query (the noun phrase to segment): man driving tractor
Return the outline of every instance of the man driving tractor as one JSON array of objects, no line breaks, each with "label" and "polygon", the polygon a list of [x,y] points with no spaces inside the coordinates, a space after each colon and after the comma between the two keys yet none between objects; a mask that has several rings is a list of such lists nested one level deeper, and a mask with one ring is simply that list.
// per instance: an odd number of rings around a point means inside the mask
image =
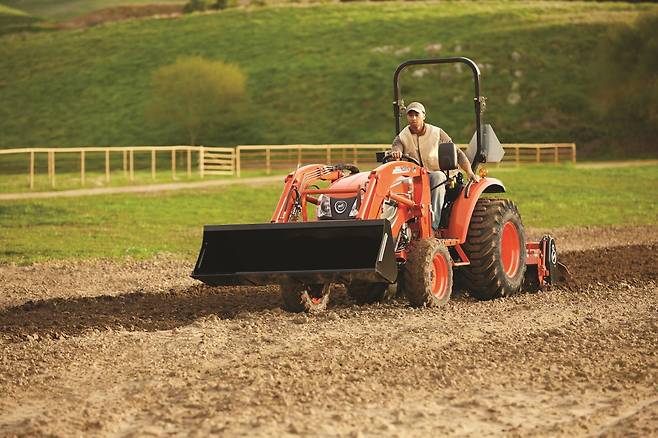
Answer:
[{"label": "man driving tractor", "polygon": [[[413,158],[430,171],[430,185],[434,188],[431,192],[432,206],[434,214],[432,228],[438,231],[441,217],[441,209],[444,203],[445,191],[445,182],[448,176],[439,168],[438,153],[438,146],[442,143],[452,143],[451,138],[443,129],[425,122],[426,114],[424,105],[419,102],[412,102],[406,109],[408,125],[396,137],[393,142],[390,153],[392,157],[399,160],[404,154]],[[480,178],[473,172],[469,160],[463,151],[457,149],[458,164],[467,174],[469,179],[478,182]]]}]

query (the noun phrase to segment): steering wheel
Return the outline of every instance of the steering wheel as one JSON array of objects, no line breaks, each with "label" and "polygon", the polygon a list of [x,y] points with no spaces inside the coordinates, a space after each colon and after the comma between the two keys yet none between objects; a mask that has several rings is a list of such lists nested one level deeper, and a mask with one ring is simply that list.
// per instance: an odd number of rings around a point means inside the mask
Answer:
[{"label": "steering wheel", "polygon": [[[413,157],[407,154],[402,154],[401,160],[411,162],[417,165],[422,167],[421,163]],[[394,158],[393,158],[392,154],[387,154],[383,159],[383,163],[388,163],[392,161],[398,161]]]},{"label": "steering wheel", "polygon": [[360,172],[359,168],[352,164],[337,164],[333,166],[336,170],[342,170],[349,171],[351,176],[352,175]]}]

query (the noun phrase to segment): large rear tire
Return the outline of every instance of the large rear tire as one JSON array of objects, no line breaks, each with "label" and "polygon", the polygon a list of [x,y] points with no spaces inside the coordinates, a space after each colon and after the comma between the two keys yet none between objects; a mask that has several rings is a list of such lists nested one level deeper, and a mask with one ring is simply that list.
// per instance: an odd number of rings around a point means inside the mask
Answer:
[{"label": "large rear tire", "polygon": [[521,290],[526,270],[526,263],[525,234],[520,215],[516,206],[513,202],[507,199],[494,199],[482,198],[477,201],[470,223],[466,241],[463,246],[464,251],[472,264],[462,267],[462,274],[461,278],[465,287],[472,295],[481,300],[487,300],[509,296]]},{"label": "large rear tire", "polygon": [[282,283],[280,287],[284,310],[297,313],[301,312],[314,313],[325,311],[329,300],[330,293],[330,284],[318,284],[306,286],[298,283]]},{"label": "large rear tire", "polygon": [[452,260],[446,247],[437,240],[430,237],[430,239],[421,239],[412,243],[409,252],[404,274],[405,285],[404,290],[412,307],[438,307],[448,302],[452,291],[453,279]]}]

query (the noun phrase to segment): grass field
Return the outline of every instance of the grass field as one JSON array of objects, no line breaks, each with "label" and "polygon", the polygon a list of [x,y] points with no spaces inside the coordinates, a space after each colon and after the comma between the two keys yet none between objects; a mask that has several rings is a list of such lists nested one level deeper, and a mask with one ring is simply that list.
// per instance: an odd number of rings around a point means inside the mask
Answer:
[{"label": "grass field", "polygon": [[[0,204],[0,262],[27,263],[47,259],[104,257],[112,258],[133,257],[148,257],[163,252],[190,259],[194,258],[201,242],[203,224],[268,222],[280,194],[282,183],[259,188],[237,185],[214,189],[141,195],[132,194],[30,201],[7,201]],[[549,167],[529,167],[513,169],[492,170],[490,174],[501,178],[506,185],[509,197],[518,203],[526,227],[555,227],[599,225],[637,225],[658,223],[658,166],[611,169],[575,169],[571,166]]]},{"label": "grass field", "polygon": [[42,25],[42,20],[23,11],[0,4],[0,37],[6,34],[10,34],[20,32],[30,32],[44,30],[46,29]]},{"label": "grass field", "polygon": [[[128,173],[122,170],[113,170],[110,175],[110,182],[108,183],[103,172],[87,172],[85,178],[85,184],[81,185],[81,177],[79,172],[57,173],[55,187],[53,188],[46,172],[36,175],[33,189],[29,189],[29,177],[25,175],[0,175],[0,193],[16,193],[53,192],[69,190],[115,187],[138,186],[156,184],[186,182],[195,182],[222,179],[238,179],[232,175],[214,175],[201,178],[197,170],[193,169],[192,175],[188,176],[185,168],[180,167],[177,171],[175,179],[170,169],[159,169],[154,179],[150,171],[141,170],[134,172],[134,180],[130,181]],[[265,170],[243,170],[240,176],[244,178],[259,177],[268,175]],[[276,171],[270,175],[284,175],[288,172]]]},{"label": "grass field", "polygon": [[[620,142],[605,141],[607,124],[597,118],[590,100],[590,86],[597,73],[591,69],[592,54],[602,36],[611,28],[658,7],[651,4],[493,1],[481,2],[323,4],[314,6],[232,9],[213,14],[188,15],[177,19],[132,21],[79,30],[33,34],[28,37],[4,36],[0,45],[0,147],[156,144],[183,144],[189,139],[170,126],[149,126],[143,114],[150,96],[151,72],[181,56],[194,55],[236,63],[248,74],[249,108],[228,124],[205,134],[200,141],[208,145],[318,143],[390,143],[393,133],[390,104],[392,72],[401,61],[415,57],[466,55],[478,61],[482,67],[484,93],[488,98],[487,120],[493,123],[502,142],[578,142],[582,156],[588,154],[587,143],[600,142],[594,159],[613,154]],[[410,71],[402,83],[405,100],[422,99],[427,103],[429,120],[443,126],[457,142],[468,142],[473,132],[470,76],[465,69],[445,68]],[[619,131],[615,138],[626,138]]]},{"label": "grass field", "polygon": [[18,9],[22,10],[34,16],[57,21],[79,16],[99,9],[117,6],[159,3],[185,3],[185,0],[2,0],[2,4]]}]

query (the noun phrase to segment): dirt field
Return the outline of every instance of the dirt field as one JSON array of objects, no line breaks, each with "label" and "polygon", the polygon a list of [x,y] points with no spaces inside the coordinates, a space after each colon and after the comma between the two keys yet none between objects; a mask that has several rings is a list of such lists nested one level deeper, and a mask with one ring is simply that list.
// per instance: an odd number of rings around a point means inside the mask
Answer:
[{"label": "dirt field", "polygon": [[425,436],[432,435],[645,436],[658,435],[658,227],[555,230],[562,256],[577,280],[569,287],[482,303],[458,293],[444,309],[411,310],[403,300],[381,305],[356,306],[337,287],[328,312],[315,316],[293,315],[282,312],[276,288],[205,288],[187,277],[194,262],[162,257],[144,262],[53,262],[28,267],[0,266],[0,436],[193,436],[224,435]]}]

